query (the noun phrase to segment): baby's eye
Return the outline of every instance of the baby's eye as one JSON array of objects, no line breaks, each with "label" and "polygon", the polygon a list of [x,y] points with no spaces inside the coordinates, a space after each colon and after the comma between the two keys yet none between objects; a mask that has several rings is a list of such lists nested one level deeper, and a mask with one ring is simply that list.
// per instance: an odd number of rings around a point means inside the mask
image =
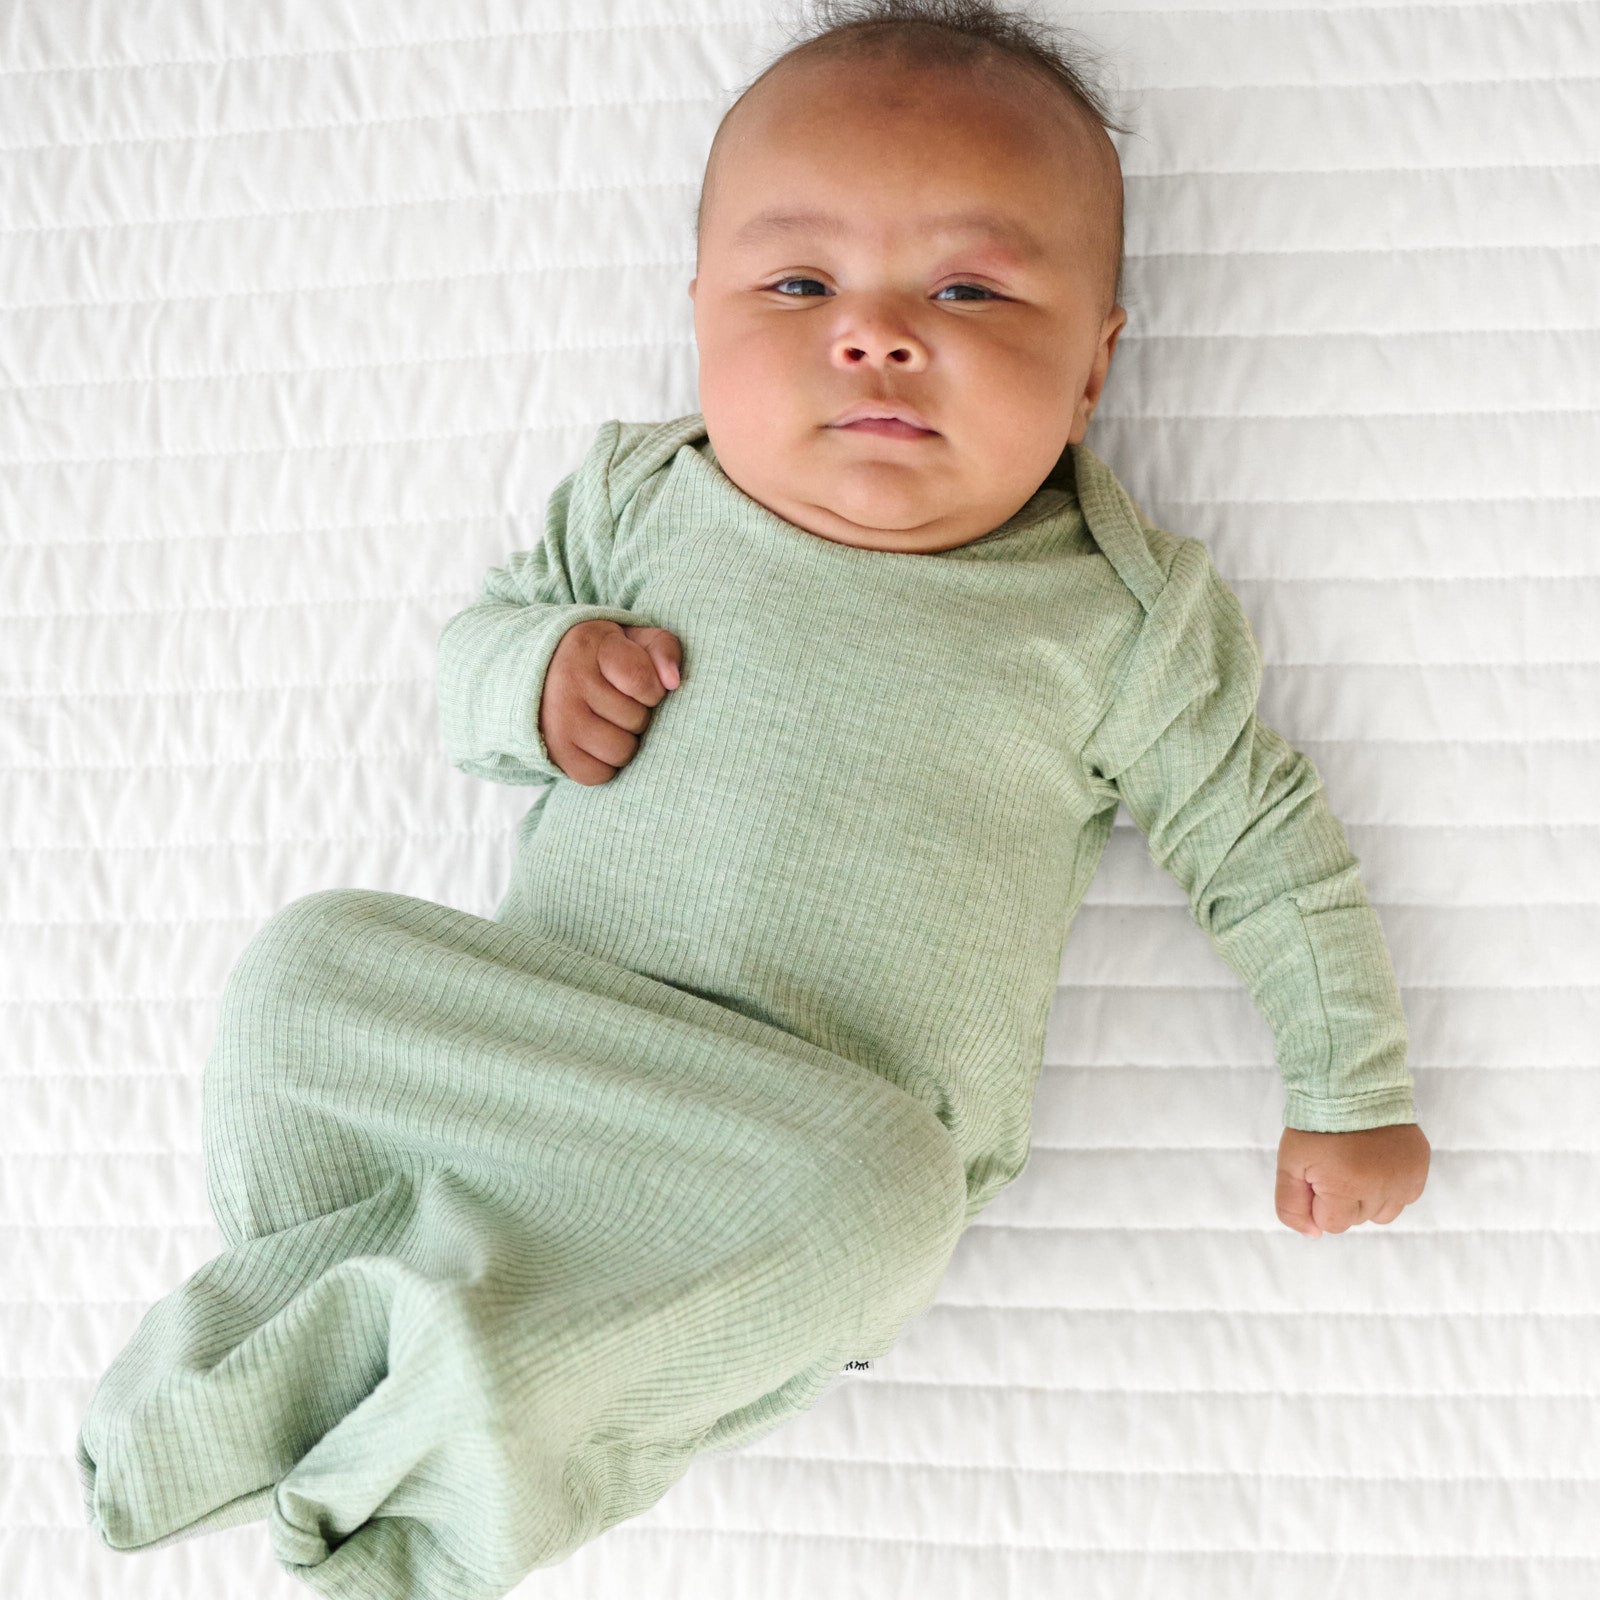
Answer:
[{"label": "baby's eye", "polygon": [[[782,292],[783,285],[789,283],[807,283],[820,285],[820,281],[812,278],[800,276],[791,276],[768,286],[772,291]],[[982,295],[986,295],[992,298],[1000,298],[983,286],[965,283],[959,283],[946,286],[938,292],[942,294],[950,289],[971,289]],[[787,296],[797,298],[810,297],[805,295]]]}]

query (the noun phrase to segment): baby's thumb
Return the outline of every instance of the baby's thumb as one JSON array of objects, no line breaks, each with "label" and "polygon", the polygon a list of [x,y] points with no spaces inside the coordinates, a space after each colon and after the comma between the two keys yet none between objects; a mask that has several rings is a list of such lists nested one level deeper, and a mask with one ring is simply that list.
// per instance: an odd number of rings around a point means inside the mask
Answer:
[{"label": "baby's thumb", "polygon": [[678,687],[681,681],[681,650],[679,640],[670,631],[660,628],[632,628],[627,631],[648,653],[665,688],[670,691]]},{"label": "baby's thumb", "polygon": [[1313,1188],[1303,1175],[1285,1166],[1278,1166],[1276,1178],[1275,1207],[1277,1216],[1286,1226],[1306,1236],[1317,1237],[1323,1231],[1312,1216]]}]

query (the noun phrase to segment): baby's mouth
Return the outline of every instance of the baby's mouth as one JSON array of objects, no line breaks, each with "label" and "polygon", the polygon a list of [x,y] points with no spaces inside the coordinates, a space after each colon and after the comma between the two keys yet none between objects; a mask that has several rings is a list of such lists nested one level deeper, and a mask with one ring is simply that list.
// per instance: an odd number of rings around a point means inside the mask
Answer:
[{"label": "baby's mouth", "polygon": [[837,431],[867,433],[889,438],[905,440],[921,440],[936,437],[935,431],[916,427],[897,418],[867,418],[843,425],[833,425]]}]

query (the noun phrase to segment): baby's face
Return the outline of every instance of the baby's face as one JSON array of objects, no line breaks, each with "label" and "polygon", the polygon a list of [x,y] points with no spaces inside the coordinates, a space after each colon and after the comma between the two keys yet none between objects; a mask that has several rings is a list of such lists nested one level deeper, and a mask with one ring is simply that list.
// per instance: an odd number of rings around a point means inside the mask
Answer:
[{"label": "baby's face", "polygon": [[[925,554],[973,541],[1007,520],[1037,491],[1068,443],[1082,441],[1127,313],[1109,304],[1115,265],[1115,215],[1104,208],[1109,139],[1024,92],[1008,95],[967,75],[798,62],[778,69],[748,94],[726,126],[706,198],[698,273],[692,282],[701,410],[722,471],[746,494],[796,526],[838,543]],[[847,407],[878,401],[911,407],[931,430],[906,439],[834,424]],[[938,226],[940,216],[982,209],[1002,232]],[[817,213],[826,220],[762,222],[771,214]]]}]

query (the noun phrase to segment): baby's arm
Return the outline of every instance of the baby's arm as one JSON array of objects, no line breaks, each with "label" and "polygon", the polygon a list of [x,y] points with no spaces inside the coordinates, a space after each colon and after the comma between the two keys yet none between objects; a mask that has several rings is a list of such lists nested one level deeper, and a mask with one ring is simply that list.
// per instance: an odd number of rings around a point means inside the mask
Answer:
[{"label": "baby's arm", "polygon": [[452,616],[444,625],[437,644],[437,692],[442,740],[449,761],[462,771],[497,783],[528,785],[552,780],[563,774],[541,737],[538,715],[548,666],[566,630],[586,620],[609,620],[624,626],[648,626],[651,618],[609,603],[615,515],[606,491],[609,467],[619,434],[617,421],[604,424],[581,464],[558,484],[549,499],[542,542],[530,550],[513,552],[504,566],[488,570],[479,601]]},{"label": "baby's arm", "polygon": [[1203,542],[1183,538],[1167,578],[1122,666],[1116,692],[1084,748],[1090,780],[1123,801],[1148,840],[1152,858],[1185,887],[1194,919],[1246,986],[1274,1031],[1278,1064],[1287,1089],[1284,1127],[1319,1132],[1344,1132],[1415,1121],[1404,1015],[1388,949],[1350,849],[1313,764],[1255,715],[1262,668],[1259,652],[1239,600],[1218,576]]}]

